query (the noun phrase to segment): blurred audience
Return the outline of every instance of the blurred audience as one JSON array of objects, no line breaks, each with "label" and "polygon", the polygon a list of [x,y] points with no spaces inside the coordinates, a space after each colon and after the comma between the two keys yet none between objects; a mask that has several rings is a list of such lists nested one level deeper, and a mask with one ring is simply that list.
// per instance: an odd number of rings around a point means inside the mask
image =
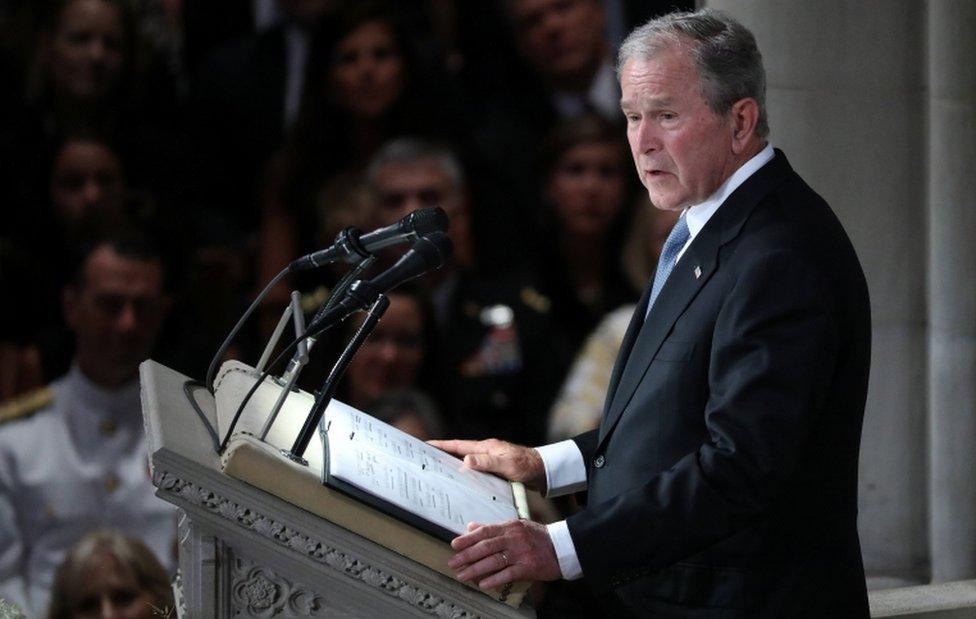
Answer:
[{"label": "blurred audience", "polygon": [[[295,122],[305,87],[307,61],[313,32],[319,22],[338,3],[333,0],[278,0],[273,5],[279,18],[272,26],[254,32],[244,33],[219,45],[205,57],[196,72],[191,107],[192,131],[198,165],[195,184],[198,200],[206,207],[209,218],[202,222],[209,241],[223,241],[227,235],[253,232],[258,224],[260,180],[271,156],[284,142],[288,130]],[[191,2],[187,7],[187,17],[195,25],[205,19],[204,11]]]},{"label": "blurred audience", "polygon": [[71,248],[96,234],[100,228],[118,225],[126,218],[127,183],[118,152],[103,136],[87,131],[78,131],[54,142],[45,165],[45,195],[32,213],[32,220],[18,227],[7,239],[5,269],[0,270],[0,278],[4,285],[19,291],[20,302],[7,310],[10,316],[0,334],[0,340],[8,350],[17,349],[18,366],[13,365],[15,356],[9,354],[1,367],[4,371],[21,378],[0,388],[0,398],[9,397],[52,380],[65,372],[72,353],[71,339],[66,332],[60,305],[61,290],[67,282],[64,266],[68,264]]},{"label": "blurred audience", "polygon": [[634,304],[627,304],[606,315],[586,339],[569,372],[550,413],[546,433],[546,442],[559,442],[598,427],[602,415],[613,366],[617,353],[633,314]]},{"label": "blurred audience", "polygon": [[531,71],[539,78],[547,95],[540,104],[548,104],[561,118],[576,117],[592,111],[615,121],[619,115],[619,91],[614,74],[612,52],[606,39],[604,6],[599,0],[513,0],[508,4],[518,50]]},{"label": "blurred audience", "polygon": [[122,217],[126,183],[121,161],[117,152],[105,141],[93,136],[73,136],[64,140],[55,151],[50,173],[49,192],[53,214],[65,236],[79,233],[91,220],[118,220]]},{"label": "blurred audience", "polygon": [[[429,306],[419,291],[413,292],[401,288],[387,294],[390,303],[388,309],[351,361],[342,382],[339,399],[361,410],[371,412],[376,402],[389,393],[409,389],[425,389],[429,383],[433,324]],[[349,337],[361,324],[362,320],[349,320]]]},{"label": "blurred audience", "polygon": [[[197,377],[251,294],[298,255],[327,246],[347,226],[365,231],[391,223],[417,208],[440,206],[448,213],[456,253],[450,264],[391,296],[391,307],[351,365],[341,386],[342,397],[418,436],[498,437],[530,444],[569,435],[596,422],[610,368],[608,359],[627,325],[623,315],[653,272],[657,253],[673,221],[631,193],[612,60],[621,32],[672,6],[692,8],[689,0],[512,0],[500,3],[357,0],[178,0],[55,0],[41,2],[0,2],[0,202],[0,295],[12,301],[0,305],[0,594],[42,612],[54,567],[70,545],[95,528],[140,525],[136,533],[169,565],[173,510],[153,498],[146,474],[136,379],[136,364],[148,355]],[[292,287],[302,291],[309,310],[321,303],[349,265],[339,264],[288,279],[270,298],[261,318],[276,322]],[[302,376],[303,385],[322,382],[338,344],[330,334]],[[570,616],[586,609],[556,586],[539,615]],[[263,341],[259,319],[235,341],[233,354],[253,360]],[[164,269],[158,251],[142,237],[160,238],[189,267]],[[78,598],[111,614],[128,603],[93,590]],[[405,248],[384,251],[368,276],[389,265]],[[75,614],[81,603],[64,602],[58,615]],[[189,280],[174,286],[172,275],[185,272]],[[112,563],[131,576],[121,556]],[[565,374],[578,347],[574,371]]]},{"label": "blurred audience", "polygon": [[451,434],[467,438],[494,436],[534,444],[543,439],[545,416],[568,361],[564,341],[550,321],[551,304],[526,272],[494,272],[478,268],[477,251],[471,241],[471,216],[464,174],[458,159],[445,147],[406,137],[383,146],[368,167],[368,177],[377,197],[374,225],[390,224],[416,208],[440,205],[450,216],[449,234],[455,245],[454,259],[420,281],[430,288],[439,339],[435,351],[438,393]]},{"label": "blurred audience", "polygon": [[68,374],[40,392],[5,404],[0,427],[0,564],[0,595],[36,613],[45,608],[55,569],[71,545],[93,529],[115,528],[144,540],[164,560],[172,566],[176,508],[155,497],[149,476],[139,393],[138,364],[149,355],[167,310],[166,275],[158,250],[137,235],[120,235],[87,245],[72,263],[75,271],[62,296],[65,318],[75,337],[75,358]]},{"label": "blurred audience", "polygon": [[[634,308],[634,304],[627,304],[607,313],[586,339],[576,357],[549,415],[546,432],[547,442],[554,442],[572,437],[597,427],[601,418],[615,358],[630,323]],[[640,226],[641,251],[635,253],[649,271],[653,272],[667,237],[678,216],[678,212],[658,210],[643,202],[646,207]],[[650,274],[643,274],[643,268],[640,277],[649,278]]]},{"label": "blurred audience", "polygon": [[522,65],[517,65],[504,88],[488,95],[488,99],[480,105],[482,119],[473,130],[480,148],[493,164],[493,171],[506,185],[515,188],[516,198],[521,197],[527,209],[538,183],[537,155],[543,139],[560,119],[596,114],[618,123],[622,120],[619,110],[619,89],[616,83],[610,48],[605,39],[603,6],[599,0],[514,0],[505,3],[510,31]]},{"label": "blurred audience", "polygon": [[306,72],[306,86],[294,131],[289,136],[281,153],[271,165],[262,222],[262,275],[271,276],[295,256],[315,249],[314,222],[317,197],[332,185],[358,173],[381,144],[397,135],[451,136],[456,130],[443,81],[421,62],[415,42],[408,36],[397,11],[389,4],[370,0],[363,2],[348,3],[322,21],[311,44]]},{"label": "blurred audience", "polygon": [[73,546],[57,569],[51,592],[51,599],[47,614],[48,619],[150,619],[176,616],[174,598],[168,573],[148,547],[137,539],[110,530],[89,533]]},{"label": "blurred audience", "polygon": [[543,143],[540,168],[542,213],[542,261],[543,291],[553,301],[553,318],[570,337],[573,348],[577,347],[606,312],[625,303],[636,301],[641,288],[632,286],[624,271],[620,251],[625,233],[631,224],[631,207],[636,195],[630,175],[626,145],[616,127],[596,116],[587,116],[559,123]]},{"label": "blurred audience", "polygon": [[160,94],[173,89],[162,85],[172,78],[161,72],[150,73],[151,62],[138,32],[136,17],[129,2],[122,0],[59,0],[30,6],[32,36],[29,66],[22,83],[23,95],[18,112],[0,123],[4,161],[18,162],[10,183],[0,188],[20,211],[37,207],[43,194],[42,163],[60,137],[80,131],[95,132],[112,142],[127,165],[127,174],[132,184],[150,188],[161,197],[175,197],[184,186],[179,152],[184,145],[175,97]]}]

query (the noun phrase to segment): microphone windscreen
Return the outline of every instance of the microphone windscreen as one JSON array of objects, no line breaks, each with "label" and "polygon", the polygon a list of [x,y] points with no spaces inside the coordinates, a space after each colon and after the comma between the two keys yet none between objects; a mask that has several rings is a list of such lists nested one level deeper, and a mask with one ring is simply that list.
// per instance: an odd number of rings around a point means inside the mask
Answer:
[{"label": "microphone windscreen", "polygon": [[453,253],[453,244],[448,235],[441,231],[434,231],[420,237],[411,248],[423,257],[426,271],[438,268],[448,261]]},{"label": "microphone windscreen", "polygon": [[434,232],[445,232],[449,224],[449,220],[445,211],[439,207],[430,207],[417,210],[409,215],[409,227],[418,237],[422,237]]}]

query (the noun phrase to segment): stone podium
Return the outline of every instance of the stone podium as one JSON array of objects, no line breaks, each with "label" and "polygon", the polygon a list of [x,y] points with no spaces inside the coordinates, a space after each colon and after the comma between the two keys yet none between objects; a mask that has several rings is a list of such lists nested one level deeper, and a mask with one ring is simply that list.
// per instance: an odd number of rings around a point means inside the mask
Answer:
[{"label": "stone podium", "polygon": [[[179,533],[180,615],[196,619],[240,617],[535,617],[535,613],[526,602],[516,609],[267,492],[223,474],[212,435],[183,392],[186,377],[153,361],[145,361],[140,369],[143,388],[143,409],[153,482],[158,496],[180,508]],[[194,395],[211,427],[217,428],[213,398],[201,389]]]}]

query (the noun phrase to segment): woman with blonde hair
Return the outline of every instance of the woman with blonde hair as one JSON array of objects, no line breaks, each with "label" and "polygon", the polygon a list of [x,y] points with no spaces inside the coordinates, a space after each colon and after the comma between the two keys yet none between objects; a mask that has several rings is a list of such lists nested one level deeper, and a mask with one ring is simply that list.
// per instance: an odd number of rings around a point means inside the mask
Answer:
[{"label": "woman with blonde hair", "polygon": [[152,552],[142,542],[115,532],[103,531],[88,534],[75,545],[58,568],[52,588],[47,619],[85,619],[89,618],[140,619],[175,617],[174,600],[169,576]]}]

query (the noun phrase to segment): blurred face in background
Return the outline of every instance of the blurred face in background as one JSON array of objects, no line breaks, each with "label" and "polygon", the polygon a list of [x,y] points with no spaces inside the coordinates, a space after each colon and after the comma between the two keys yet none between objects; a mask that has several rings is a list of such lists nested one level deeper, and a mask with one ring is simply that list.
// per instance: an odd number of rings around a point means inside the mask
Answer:
[{"label": "blurred face in background", "polygon": [[612,142],[594,142],[577,144],[566,151],[558,160],[548,180],[545,191],[547,200],[551,205],[561,230],[571,236],[598,236],[608,233],[621,209],[625,191],[625,160],[620,148]]},{"label": "blurred face in background", "polygon": [[65,143],[53,162],[49,191],[51,204],[60,221],[68,223],[73,223],[92,216],[115,216],[121,213],[125,186],[121,163],[115,153],[108,146],[96,141],[72,140]]},{"label": "blurred face in background", "polygon": [[49,46],[48,64],[51,80],[56,91],[79,100],[99,100],[111,94],[118,87],[125,61],[125,34],[121,12],[117,7],[101,0],[73,0],[63,7]]},{"label": "blurred face in background", "polygon": [[101,386],[111,388],[118,387],[136,376],[139,363],[148,358],[168,309],[168,298],[164,295],[162,266],[159,262],[132,259],[119,255],[110,245],[102,245],[89,255],[83,268],[82,280],[68,287],[64,296],[65,318],[75,335],[76,343],[76,360],[87,377]]},{"label": "blurred face in background", "polygon": [[513,0],[509,5],[520,53],[536,72],[557,81],[565,80],[576,81],[589,79],[603,60],[605,45],[603,31],[604,16],[601,3],[596,0]]},{"label": "blurred face in background", "polygon": [[405,80],[403,59],[390,25],[381,21],[371,21],[360,26],[348,34],[337,46],[334,58],[330,66],[330,84],[337,106],[349,112],[353,117],[363,120],[372,120],[386,113],[392,108],[402,92]]},{"label": "blurred face in background", "polygon": [[424,359],[424,318],[420,307],[413,297],[394,293],[388,295],[390,302],[389,308],[349,365],[345,378],[351,404],[355,406],[367,406],[384,394],[413,386],[418,378]]},{"label": "blurred face in background", "polygon": [[448,172],[436,160],[418,160],[410,163],[390,163],[379,169],[374,178],[374,188],[377,200],[372,226],[379,227],[394,223],[414,210],[436,206],[442,208],[449,218],[448,233],[454,245],[453,260],[464,268],[473,262],[473,248],[471,240],[469,215],[465,197],[462,190]]},{"label": "blurred face in background", "polygon": [[277,0],[278,9],[283,13],[302,26],[307,28],[311,28],[331,9],[338,3],[337,0]]},{"label": "blurred face in background", "polygon": [[[155,616],[159,616],[153,609],[154,598],[149,592],[141,588],[134,575],[124,570],[116,559],[110,556],[103,556],[86,574],[86,579],[77,592],[77,598],[72,605],[71,619],[150,619]],[[158,613],[162,613],[164,609],[159,609]]]}]

